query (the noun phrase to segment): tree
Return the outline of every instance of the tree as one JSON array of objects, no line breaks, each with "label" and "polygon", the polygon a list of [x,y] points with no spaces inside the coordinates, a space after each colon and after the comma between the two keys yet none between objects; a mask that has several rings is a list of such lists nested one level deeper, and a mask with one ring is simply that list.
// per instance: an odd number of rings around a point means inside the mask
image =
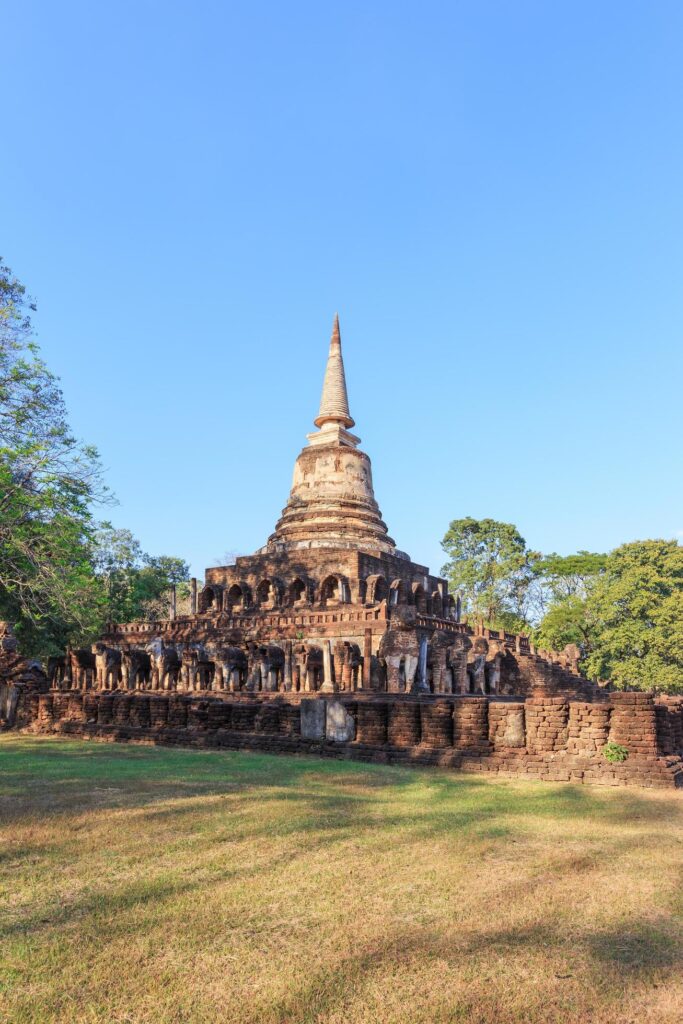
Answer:
[{"label": "tree", "polygon": [[125,620],[167,614],[169,587],[188,578],[188,568],[180,558],[146,556],[129,530],[115,531],[109,523],[97,527],[92,508],[112,499],[104,485],[97,450],[75,438],[69,427],[59,382],[43,362],[33,337],[30,315],[36,307],[27,297],[24,287],[0,259],[0,617],[14,624],[24,654],[45,657],[74,645],[91,643],[108,619]]},{"label": "tree", "polygon": [[514,631],[530,631],[537,646],[561,651],[567,644],[576,644],[582,653],[581,669],[589,678],[610,681],[619,688],[654,689],[666,692],[683,692],[683,549],[676,541],[654,540],[626,543],[607,555],[583,550],[565,557],[554,553],[543,556],[528,549],[516,526],[489,519],[476,520],[471,517],[453,521],[441,544],[451,558],[441,571],[463,598],[465,612],[489,625]]},{"label": "tree", "polygon": [[543,616],[534,633],[534,640],[540,647],[561,650],[568,644],[576,644],[584,655],[591,650],[596,624],[587,603],[588,598],[601,574],[605,571],[607,556],[603,554],[582,551],[565,557],[554,553],[541,558],[535,567],[539,596],[538,604]]},{"label": "tree", "polygon": [[163,556],[145,556],[145,565],[139,570],[136,587],[139,604],[139,619],[156,620],[168,617],[170,600],[173,589],[175,588],[177,605],[183,604],[189,596],[189,567],[185,561],[178,557],[162,555]]},{"label": "tree", "polygon": [[94,535],[92,556],[95,572],[103,587],[104,596],[104,610],[106,621],[119,622],[156,619],[168,616],[171,588],[189,580],[189,568],[182,559],[170,556],[151,556],[145,553],[129,529],[115,529],[110,522],[102,522]]},{"label": "tree", "polygon": [[496,624],[509,628],[523,628],[528,625],[530,589],[534,578],[534,565],[539,555],[528,550],[524,539],[514,525],[490,519],[478,520],[469,517],[452,521],[441,545],[450,559],[440,571],[448,578],[453,589],[462,595],[464,608],[468,615],[492,625]]},{"label": "tree", "polygon": [[564,556],[553,553],[543,556],[536,565],[537,575],[543,579],[553,601],[558,601],[568,597],[578,596],[584,597],[595,580],[605,570],[607,555],[582,550],[575,554]]},{"label": "tree", "polygon": [[117,622],[125,622],[134,620],[137,606],[135,595],[135,576],[143,564],[143,554],[141,546],[130,530],[114,528],[110,522],[101,522],[93,533],[91,555],[94,571],[103,588],[103,614],[106,621]]},{"label": "tree", "polygon": [[590,678],[610,680],[619,688],[654,689],[667,692],[683,692],[683,549],[676,541],[648,540],[624,544],[608,555],[604,571],[587,599],[587,611],[595,620],[592,647],[585,660],[585,669]]},{"label": "tree", "polygon": [[538,626],[533,632],[533,641],[542,649],[561,651],[569,644],[576,645],[583,654],[591,650],[595,624],[589,617],[585,599],[575,595],[571,595],[556,603],[552,603]]},{"label": "tree", "polygon": [[15,623],[23,651],[32,654],[47,654],[63,648],[64,644],[90,634],[98,617],[99,592],[89,559],[93,502],[106,498],[96,449],[75,439],[68,425],[63,399],[57,380],[43,362],[33,337],[30,315],[36,306],[26,297],[25,288],[0,259],[0,616]]}]

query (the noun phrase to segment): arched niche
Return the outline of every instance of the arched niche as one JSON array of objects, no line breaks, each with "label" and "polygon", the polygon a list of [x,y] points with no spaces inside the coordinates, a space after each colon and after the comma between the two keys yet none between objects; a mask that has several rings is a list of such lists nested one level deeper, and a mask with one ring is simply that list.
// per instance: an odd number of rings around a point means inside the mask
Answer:
[{"label": "arched niche", "polygon": [[259,607],[266,609],[277,607],[278,602],[278,588],[276,582],[269,578],[265,578],[259,582],[256,591],[256,600]]},{"label": "arched niche", "polygon": [[215,612],[220,610],[221,604],[221,592],[220,588],[210,585],[206,585],[199,594],[199,612]]},{"label": "arched niche", "polygon": [[385,577],[380,574],[374,574],[367,578],[366,602],[371,603],[378,603],[384,600],[388,600],[389,594],[389,588]]},{"label": "arched niche", "polygon": [[334,606],[347,601],[348,587],[344,578],[337,575],[331,574],[326,577],[323,581],[320,588],[320,603],[323,607]]},{"label": "arched niche", "polygon": [[412,583],[412,587],[411,589],[413,602],[418,612],[424,614],[427,612],[427,598],[424,587],[419,583]]},{"label": "arched niche", "polygon": [[288,597],[288,604],[292,606],[299,606],[305,604],[307,600],[307,590],[306,583],[300,577],[296,577],[289,585],[287,593]]},{"label": "arched niche", "polygon": [[244,610],[249,606],[249,591],[245,584],[235,583],[229,587],[225,597],[225,610],[231,614],[238,614]]}]

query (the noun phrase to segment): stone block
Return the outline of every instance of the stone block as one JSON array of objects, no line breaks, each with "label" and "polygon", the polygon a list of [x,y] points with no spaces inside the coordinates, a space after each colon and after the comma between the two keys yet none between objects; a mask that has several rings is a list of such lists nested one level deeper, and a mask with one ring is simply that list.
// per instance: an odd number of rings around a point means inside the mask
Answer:
[{"label": "stone block", "polygon": [[301,702],[300,712],[301,718],[301,734],[302,738],[312,740],[322,740],[325,735],[325,729],[326,715],[325,700],[317,699],[303,699]]},{"label": "stone block", "polygon": [[325,732],[327,740],[340,743],[352,741],[355,739],[355,719],[348,712],[344,704],[335,700],[330,700],[325,702],[326,717]]},{"label": "stone block", "polygon": [[513,748],[523,748],[525,744],[524,708],[508,708],[504,720],[504,726],[501,739],[503,746]]}]

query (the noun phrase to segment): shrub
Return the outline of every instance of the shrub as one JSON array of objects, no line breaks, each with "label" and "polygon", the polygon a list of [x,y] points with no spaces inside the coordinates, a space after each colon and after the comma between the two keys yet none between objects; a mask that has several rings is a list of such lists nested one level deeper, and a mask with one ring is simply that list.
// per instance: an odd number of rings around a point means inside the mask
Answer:
[{"label": "shrub", "polygon": [[612,742],[608,742],[603,748],[603,755],[607,761],[614,764],[624,762],[628,757],[628,749],[622,745]]}]

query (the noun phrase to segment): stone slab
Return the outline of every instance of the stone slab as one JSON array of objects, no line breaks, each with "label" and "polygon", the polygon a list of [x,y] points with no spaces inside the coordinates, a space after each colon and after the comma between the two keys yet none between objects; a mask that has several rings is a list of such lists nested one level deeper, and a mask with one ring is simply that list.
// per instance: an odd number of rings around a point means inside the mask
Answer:
[{"label": "stone slab", "polygon": [[326,702],[326,737],[329,741],[343,743],[355,740],[355,720],[347,711],[345,707],[340,701],[331,700]]},{"label": "stone slab", "polygon": [[525,737],[524,712],[523,708],[512,708],[508,710],[505,721],[505,729],[503,735],[503,745],[512,748],[517,747],[521,748],[525,746],[526,741]]},{"label": "stone slab", "polygon": [[301,701],[300,709],[301,717],[301,735],[303,739],[318,740],[322,740],[325,735],[325,722],[326,716],[325,701],[318,699],[305,699]]}]

